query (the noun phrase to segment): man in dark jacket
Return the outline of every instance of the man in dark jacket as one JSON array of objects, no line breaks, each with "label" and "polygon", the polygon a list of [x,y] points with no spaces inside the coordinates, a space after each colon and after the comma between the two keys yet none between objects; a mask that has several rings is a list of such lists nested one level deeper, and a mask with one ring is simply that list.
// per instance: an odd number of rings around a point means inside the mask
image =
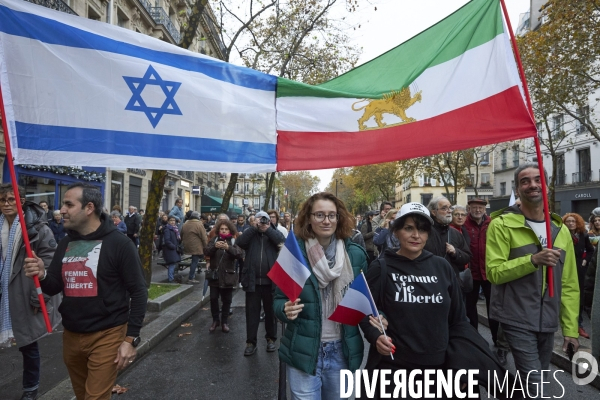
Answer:
[{"label": "man in dark jacket", "polygon": [[465,269],[471,258],[471,252],[465,241],[463,235],[456,230],[448,227],[452,220],[452,216],[450,210],[451,204],[448,199],[442,196],[438,196],[433,198],[427,206],[434,220],[434,224],[426,244],[425,249],[436,255],[446,259],[452,266],[457,276]]},{"label": "man in dark jacket", "polygon": [[280,246],[285,242],[285,236],[270,223],[269,215],[265,211],[260,211],[255,215],[259,226],[249,228],[237,239],[236,244],[246,252],[241,281],[243,289],[246,293],[246,320],[247,336],[245,356],[253,355],[256,351],[258,326],[260,321],[261,301],[265,314],[265,324],[267,344],[267,351],[272,352],[276,350],[274,343],[276,339],[276,325],[273,308],[273,292],[272,281],[266,276],[277,258]]},{"label": "man in dark jacket", "polygon": [[138,239],[142,221],[142,217],[137,213],[137,209],[133,206],[129,206],[129,214],[125,217],[124,221],[127,228],[127,236],[132,240],[134,244],[138,245]]},{"label": "man in dark jacket", "polygon": [[137,249],[130,240],[118,231],[108,216],[101,211],[103,202],[101,194],[97,187],[87,184],[75,183],[68,186],[63,198],[61,212],[69,235],[59,243],[49,267],[45,270],[43,261],[36,253],[34,258],[25,258],[26,276],[38,276],[43,292],[51,296],[63,292],[63,300],[60,311],[63,319],[63,356],[77,399],[92,398],[109,398],[118,372],[134,361],[147,303],[147,290]]}]

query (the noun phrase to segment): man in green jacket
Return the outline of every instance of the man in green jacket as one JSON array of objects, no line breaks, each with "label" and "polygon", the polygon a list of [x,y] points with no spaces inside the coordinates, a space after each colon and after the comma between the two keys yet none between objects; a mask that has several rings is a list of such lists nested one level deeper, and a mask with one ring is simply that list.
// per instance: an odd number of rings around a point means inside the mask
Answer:
[{"label": "man in green jacket", "polygon": [[[573,243],[570,233],[558,215],[552,214],[551,221],[552,249],[546,248],[547,241],[540,171],[537,164],[529,163],[521,166],[515,171],[514,180],[521,203],[521,207],[513,206],[494,213],[487,234],[486,261],[486,276],[493,285],[490,308],[490,317],[500,322],[513,354],[516,367],[523,383],[527,382],[530,397],[538,397],[541,392],[542,370],[548,370],[553,348],[554,334],[560,323],[564,337],[563,352],[571,342],[576,352],[579,346],[578,337],[579,290]],[[549,265],[554,271],[554,297],[550,297],[548,292],[547,272]]]}]

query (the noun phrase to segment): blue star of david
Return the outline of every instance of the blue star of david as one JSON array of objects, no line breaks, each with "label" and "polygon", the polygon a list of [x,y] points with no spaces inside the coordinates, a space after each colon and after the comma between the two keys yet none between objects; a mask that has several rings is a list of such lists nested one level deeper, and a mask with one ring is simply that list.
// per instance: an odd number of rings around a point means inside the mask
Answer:
[{"label": "blue star of david", "polygon": [[[167,81],[163,80],[152,66],[149,66],[143,78],[123,76],[123,78],[132,92],[132,96],[124,110],[144,112],[152,125],[154,129],[165,114],[182,115],[182,113],[175,101],[174,98],[182,82]],[[161,107],[148,107],[142,97],[142,93],[147,85],[155,85],[160,86],[166,97],[164,102]]]}]

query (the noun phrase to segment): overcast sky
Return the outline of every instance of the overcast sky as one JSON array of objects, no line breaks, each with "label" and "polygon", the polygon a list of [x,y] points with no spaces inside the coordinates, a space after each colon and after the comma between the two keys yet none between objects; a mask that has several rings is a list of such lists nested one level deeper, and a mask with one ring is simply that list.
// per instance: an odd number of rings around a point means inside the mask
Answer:
[{"label": "overcast sky", "polygon": [[[360,28],[351,33],[351,42],[364,49],[358,64],[361,64],[376,57],[407,40],[450,14],[468,2],[467,0],[365,0],[360,2],[360,10],[350,15],[350,23],[355,24],[360,23]],[[530,0],[505,0],[513,30],[516,29],[519,19],[519,15],[529,10]],[[316,170],[310,172],[321,179],[320,189],[324,190],[331,180],[333,170]],[[377,6],[377,11],[373,10]]]}]

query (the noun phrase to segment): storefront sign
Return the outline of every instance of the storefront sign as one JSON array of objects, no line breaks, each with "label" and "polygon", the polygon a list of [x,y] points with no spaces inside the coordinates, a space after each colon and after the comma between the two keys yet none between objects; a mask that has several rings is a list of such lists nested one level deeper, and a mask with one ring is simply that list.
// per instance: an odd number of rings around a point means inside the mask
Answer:
[{"label": "storefront sign", "polygon": [[138,175],[146,177],[146,171],[142,169],[127,168],[127,172]]},{"label": "storefront sign", "polygon": [[575,198],[577,199],[584,198],[592,198],[592,197],[591,193],[578,193],[580,194],[575,194]]}]

